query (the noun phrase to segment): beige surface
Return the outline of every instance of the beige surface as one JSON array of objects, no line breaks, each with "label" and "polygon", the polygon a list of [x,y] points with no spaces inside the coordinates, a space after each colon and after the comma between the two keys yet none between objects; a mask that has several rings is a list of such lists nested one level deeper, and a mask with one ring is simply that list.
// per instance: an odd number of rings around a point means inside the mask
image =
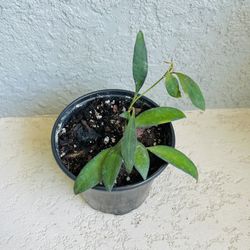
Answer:
[{"label": "beige surface", "polygon": [[0,249],[103,249],[154,249],[219,249],[250,249],[250,109],[228,110],[207,111],[204,115],[197,112],[188,112],[188,119],[176,122],[177,147],[190,156],[199,165],[200,179],[198,185],[192,179],[173,167],[167,168],[164,172],[155,182],[149,197],[141,207],[127,215],[119,216],[108,215],[93,210],[78,196],[74,196],[72,190],[73,183],[59,169],[52,157],[50,147],[50,133],[55,117],[17,118],[10,118],[0,119],[0,174],[1,178],[0,187]]}]

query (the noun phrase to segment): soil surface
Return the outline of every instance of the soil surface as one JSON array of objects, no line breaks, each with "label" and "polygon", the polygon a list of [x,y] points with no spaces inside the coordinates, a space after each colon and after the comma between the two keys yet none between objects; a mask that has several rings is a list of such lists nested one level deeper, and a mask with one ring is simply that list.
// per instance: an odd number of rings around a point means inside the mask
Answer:
[{"label": "soil surface", "polygon": [[[109,98],[99,98],[90,102],[84,107],[78,108],[61,130],[59,134],[59,149],[61,160],[71,173],[77,176],[86,163],[90,160],[102,150],[115,145],[122,137],[126,122],[125,118],[118,116],[127,109],[130,103],[130,99],[124,98],[111,97]],[[137,134],[138,140],[146,146],[151,146],[159,144],[167,144],[169,133],[164,125],[160,125],[145,129],[137,129]],[[127,173],[123,164],[122,165],[121,170],[116,181],[115,186],[122,186],[137,183],[143,180],[139,173],[134,168],[130,175]],[[163,163],[160,159],[150,153],[150,167],[148,176],[152,175]],[[150,108],[144,104],[139,102],[136,107],[136,115]]]}]

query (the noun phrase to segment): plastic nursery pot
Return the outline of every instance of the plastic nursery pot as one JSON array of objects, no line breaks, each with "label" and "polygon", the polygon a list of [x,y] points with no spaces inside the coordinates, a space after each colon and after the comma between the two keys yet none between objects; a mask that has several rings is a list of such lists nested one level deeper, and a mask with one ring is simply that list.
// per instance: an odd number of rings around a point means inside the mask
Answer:
[{"label": "plastic nursery pot", "polygon": [[[102,212],[120,215],[125,214],[140,206],[148,196],[153,180],[164,170],[167,165],[166,163],[159,166],[157,171],[153,173],[145,180],[134,184],[118,187],[114,187],[111,192],[106,191],[104,187],[99,185],[82,193],[85,200],[91,207]],[[56,161],[65,174],[73,180],[77,177],[69,171],[60,158],[58,140],[58,135],[61,130],[67,123],[74,113],[75,114],[86,107],[90,102],[97,98],[127,98],[131,99],[135,93],[124,90],[110,89],[108,90],[101,90],[87,94],[77,99],[70,104],[61,112],[54,125],[52,132],[51,139],[52,150]],[[164,127],[168,136],[167,137],[166,144],[173,147],[175,146],[175,136],[173,127],[171,123],[166,123]],[[159,106],[147,97],[142,97],[141,102],[150,108]]]}]

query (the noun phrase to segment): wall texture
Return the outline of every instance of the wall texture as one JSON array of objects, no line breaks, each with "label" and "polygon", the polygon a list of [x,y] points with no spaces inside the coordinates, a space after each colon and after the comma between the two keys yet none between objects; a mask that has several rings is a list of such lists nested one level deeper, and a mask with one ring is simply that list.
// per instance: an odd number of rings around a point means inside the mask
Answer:
[{"label": "wall texture", "polygon": [[[140,29],[144,31],[149,54],[150,70],[147,80],[148,84],[159,77],[165,69],[164,60],[175,59],[177,70],[182,70],[191,75],[196,81],[200,82],[205,94],[208,108],[243,107],[250,105],[250,0],[181,0],[177,1],[163,0],[132,0],[128,1],[114,0],[105,1],[101,0],[46,0],[21,0],[5,1],[1,0],[0,5],[0,116],[32,115],[41,114],[58,113],[68,102],[85,93],[102,88],[120,88],[131,89],[133,85],[131,69],[131,60],[136,32]],[[162,88],[158,87],[153,95],[148,95],[162,104],[175,105],[187,109],[191,108],[188,100],[176,101],[166,96]]]}]

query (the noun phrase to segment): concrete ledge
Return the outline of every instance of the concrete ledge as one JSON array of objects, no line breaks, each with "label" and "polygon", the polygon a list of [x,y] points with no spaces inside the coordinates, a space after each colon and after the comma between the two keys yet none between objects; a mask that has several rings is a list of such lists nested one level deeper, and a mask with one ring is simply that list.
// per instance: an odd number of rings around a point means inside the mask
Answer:
[{"label": "concrete ledge", "polygon": [[136,210],[124,216],[116,216],[104,214],[93,210],[78,196],[74,196],[72,189],[73,185],[72,181],[63,174],[56,164],[52,156],[50,148],[50,131],[56,116],[46,116],[30,118],[0,118],[0,200],[0,249],[100,249],[104,250],[113,249],[161,249],[249,249],[250,243],[250,109],[240,109],[238,110],[210,110],[202,114],[198,112],[188,112],[186,120],[174,122],[177,139],[177,147],[191,157],[199,167],[200,179],[198,184],[180,171],[171,166],[156,180],[146,202]]}]

